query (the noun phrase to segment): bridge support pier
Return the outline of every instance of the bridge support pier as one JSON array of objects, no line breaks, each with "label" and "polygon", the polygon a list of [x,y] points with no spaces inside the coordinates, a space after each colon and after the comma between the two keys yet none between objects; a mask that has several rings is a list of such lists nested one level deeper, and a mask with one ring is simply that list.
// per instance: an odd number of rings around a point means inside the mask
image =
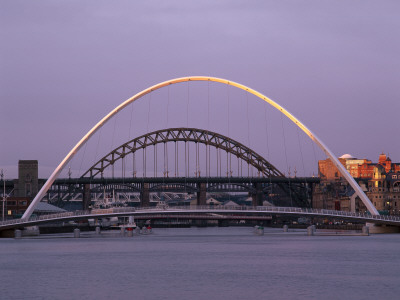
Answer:
[{"label": "bridge support pier", "polygon": [[369,236],[369,227],[365,225],[362,227],[362,233],[365,235]]},{"label": "bridge support pier", "polygon": [[218,227],[229,227],[229,221],[227,220],[218,220]]},{"label": "bridge support pier", "polygon": [[380,225],[371,223],[366,223],[366,225],[368,228],[368,233],[373,234],[393,233],[400,233],[400,227],[396,226],[387,225],[383,224]]},{"label": "bridge support pier", "polygon": [[80,238],[80,229],[79,228],[75,228],[73,234],[74,232],[74,238]]},{"label": "bridge support pier", "polygon": [[251,195],[252,197],[252,205],[255,206],[261,206],[263,205],[264,197],[263,188],[261,183],[255,183],[254,186],[256,190],[256,193]]},{"label": "bridge support pier", "polygon": [[22,236],[22,231],[18,229],[16,229],[14,233],[15,235],[14,234],[15,239],[20,239]]},{"label": "bridge support pier", "polygon": [[197,205],[201,205],[205,206],[207,204],[206,201],[206,183],[198,183],[197,186],[198,190],[197,195]]},{"label": "bridge support pier", "polygon": [[91,204],[91,193],[90,184],[84,184],[83,191],[82,209],[84,210],[88,210]]},{"label": "bridge support pier", "polygon": [[309,236],[313,236],[315,232],[316,228],[315,229],[315,225],[310,225],[312,226],[308,226],[307,229],[307,235]]},{"label": "bridge support pier", "polygon": [[150,196],[149,187],[149,183],[143,183],[142,186],[142,190],[140,196],[140,201],[141,199],[140,206],[143,207],[149,207],[150,205]]}]

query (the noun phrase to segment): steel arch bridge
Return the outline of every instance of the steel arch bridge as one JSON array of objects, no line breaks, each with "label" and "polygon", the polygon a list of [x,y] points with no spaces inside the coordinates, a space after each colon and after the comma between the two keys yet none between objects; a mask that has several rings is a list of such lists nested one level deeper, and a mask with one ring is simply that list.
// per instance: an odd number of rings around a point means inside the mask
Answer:
[{"label": "steel arch bridge", "polygon": [[151,132],[131,140],[116,148],[103,157],[84,173],[81,177],[87,177],[88,174],[91,179],[100,173],[102,175],[104,170],[108,167],[112,165],[117,161],[122,159],[130,153],[135,153],[137,150],[142,149],[162,143],[173,142],[187,142],[200,143],[220,149],[229,153],[244,161],[258,170],[259,174],[264,177],[285,177],[283,174],[263,157],[244,145],[230,138],[208,130],[193,128],[170,128]]},{"label": "steel arch bridge", "polygon": [[156,198],[163,194],[168,199],[165,195],[169,193],[177,194],[191,194],[197,196],[197,205],[205,205],[207,193],[215,194],[228,193],[245,193],[252,198],[253,205],[263,205],[263,201],[266,200],[274,205],[287,206],[310,207],[312,194],[312,186],[319,182],[319,178],[315,177],[308,178],[300,177],[291,178],[283,177],[190,177],[153,177],[143,178],[139,177],[121,178],[87,178],[65,178],[57,179],[47,194],[47,202],[63,206],[67,201],[81,201],[83,209],[88,209],[91,204],[91,199],[99,200],[104,199],[105,194],[109,195],[116,193],[116,200],[123,199],[130,199],[134,198],[133,202],[140,202],[140,206],[145,207],[150,206],[150,192]]},{"label": "steel arch bridge", "polygon": [[[265,199],[264,195],[273,190],[280,199],[279,204],[284,205],[294,204],[301,207],[311,207],[309,186],[310,180],[305,178],[295,179],[288,178],[263,157],[244,145],[230,138],[212,131],[194,128],[171,128],[151,132],[130,140],[111,151],[92,166],[82,175],[81,179],[87,178],[86,183],[90,182],[92,186],[91,190],[102,188],[101,181],[93,181],[98,174],[103,178],[103,171],[120,160],[123,162],[125,157],[141,149],[145,150],[148,147],[171,142],[176,143],[180,142],[206,145],[206,171],[211,157],[210,146],[233,155],[258,171],[258,178],[269,178],[254,183],[254,178],[250,179],[238,177],[233,178],[231,169],[227,167],[227,173],[225,178],[219,177],[214,178],[206,175],[207,180],[201,180],[200,171],[195,171],[197,179],[183,178],[177,177],[177,169],[173,178],[168,175],[169,171],[164,171],[164,178],[146,177],[139,180],[131,180],[127,178],[114,178],[113,190],[122,191],[126,189],[146,195],[151,192],[162,192],[166,191],[198,193],[198,205],[204,205],[206,200],[206,193],[215,192],[245,192],[254,196],[254,205],[261,205]],[[142,205],[148,206],[150,199],[142,199]],[[108,186],[111,180],[107,179],[106,183]],[[149,191],[144,193],[144,188]],[[146,188],[144,183],[149,184]],[[175,160],[178,154],[175,153]],[[93,185],[98,182],[97,186]]]},{"label": "steel arch bridge", "polygon": [[288,118],[306,134],[328,156],[339,171],[352,187],[372,215],[379,215],[378,211],[343,165],[340,162],[333,153],[320,139],[297,118],[283,107],[276,102],[270,99],[261,93],[242,84],[228,80],[220,78],[205,76],[188,76],[165,81],[152,86],[136,94],[119,105],[115,108],[103,118],[91,129],[82,138],[71,150],[54,171],[35,197],[30,205],[23,215],[21,219],[28,219],[32,214],[36,206],[41,200],[63,169],[83,145],[105,124],[115,115],[117,114],[131,103],[147,94],[164,87],[182,82],[199,81],[203,81],[216,82],[232,86],[245,91],[256,96],[270,105],[275,108]]}]

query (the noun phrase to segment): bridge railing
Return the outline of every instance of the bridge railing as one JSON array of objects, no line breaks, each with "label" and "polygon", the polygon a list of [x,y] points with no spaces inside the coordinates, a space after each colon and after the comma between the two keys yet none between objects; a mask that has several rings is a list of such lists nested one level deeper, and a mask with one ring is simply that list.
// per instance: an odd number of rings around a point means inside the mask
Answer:
[{"label": "bridge railing", "polygon": [[389,221],[396,221],[400,222],[400,216],[378,215],[373,215],[356,212],[339,211],[335,210],[317,209],[308,208],[288,207],[262,206],[225,206],[213,205],[211,206],[192,206],[172,207],[169,209],[202,210],[237,210],[254,211],[277,212],[311,214],[325,215],[341,217],[342,216],[352,217],[364,219],[386,220]]},{"label": "bridge railing", "polygon": [[19,224],[23,225],[25,223],[45,220],[69,218],[73,217],[86,216],[89,218],[94,218],[100,215],[117,214],[152,211],[171,211],[171,212],[179,210],[199,211],[200,212],[217,210],[236,211],[243,211],[272,212],[277,213],[281,212],[285,213],[319,215],[323,216],[344,217],[352,217],[367,220],[379,220],[400,222],[400,216],[376,215],[365,214],[361,213],[321,209],[291,207],[261,206],[232,206],[212,205],[210,206],[176,206],[170,207],[166,206],[158,207],[141,207],[143,208],[126,207],[102,209],[96,209],[70,212],[66,212],[36,216],[32,216],[29,220],[17,219],[8,220],[0,222],[0,226]]}]

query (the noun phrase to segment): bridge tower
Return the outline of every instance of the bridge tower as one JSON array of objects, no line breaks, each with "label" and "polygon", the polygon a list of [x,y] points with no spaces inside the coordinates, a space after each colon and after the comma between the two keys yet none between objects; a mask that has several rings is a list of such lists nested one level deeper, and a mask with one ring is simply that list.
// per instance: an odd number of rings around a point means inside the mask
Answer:
[{"label": "bridge tower", "polygon": [[140,196],[140,206],[143,207],[149,207],[150,205],[150,196],[149,183],[145,183],[145,181],[142,185]]},{"label": "bridge tower", "polygon": [[252,199],[252,205],[255,206],[262,206],[265,197],[264,196],[262,183],[255,183],[254,185],[255,189],[255,193],[254,193],[251,195]]},{"label": "bridge tower", "polygon": [[84,184],[83,189],[83,194],[82,209],[84,210],[88,210],[91,204],[91,193],[90,184]]},{"label": "bridge tower", "polygon": [[197,195],[197,205],[206,205],[206,183],[198,183],[197,186],[198,190]]}]

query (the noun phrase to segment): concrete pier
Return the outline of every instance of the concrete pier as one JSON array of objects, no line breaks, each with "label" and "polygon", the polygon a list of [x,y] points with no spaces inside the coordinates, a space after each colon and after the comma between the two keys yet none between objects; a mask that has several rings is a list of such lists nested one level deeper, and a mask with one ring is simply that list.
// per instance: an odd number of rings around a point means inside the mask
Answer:
[{"label": "concrete pier", "polygon": [[396,226],[384,225],[385,224],[379,225],[372,223],[366,223],[367,228],[368,226],[369,232],[369,233],[374,234],[394,233],[400,233],[400,227]]},{"label": "concrete pier", "polygon": [[18,229],[17,228],[14,232],[14,235],[15,239],[20,239],[22,236],[22,231]]},{"label": "concrete pier", "polygon": [[313,225],[309,226],[307,228],[307,235],[309,236],[313,236],[315,231],[314,228],[316,227]]},{"label": "concrete pier", "polygon": [[76,228],[74,230],[74,238],[80,238],[80,229]]},{"label": "concrete pier", "polygon": [[365,225],[365,226],[362,227],[362,233],[365,235],[369,235],[369,227]]}]

